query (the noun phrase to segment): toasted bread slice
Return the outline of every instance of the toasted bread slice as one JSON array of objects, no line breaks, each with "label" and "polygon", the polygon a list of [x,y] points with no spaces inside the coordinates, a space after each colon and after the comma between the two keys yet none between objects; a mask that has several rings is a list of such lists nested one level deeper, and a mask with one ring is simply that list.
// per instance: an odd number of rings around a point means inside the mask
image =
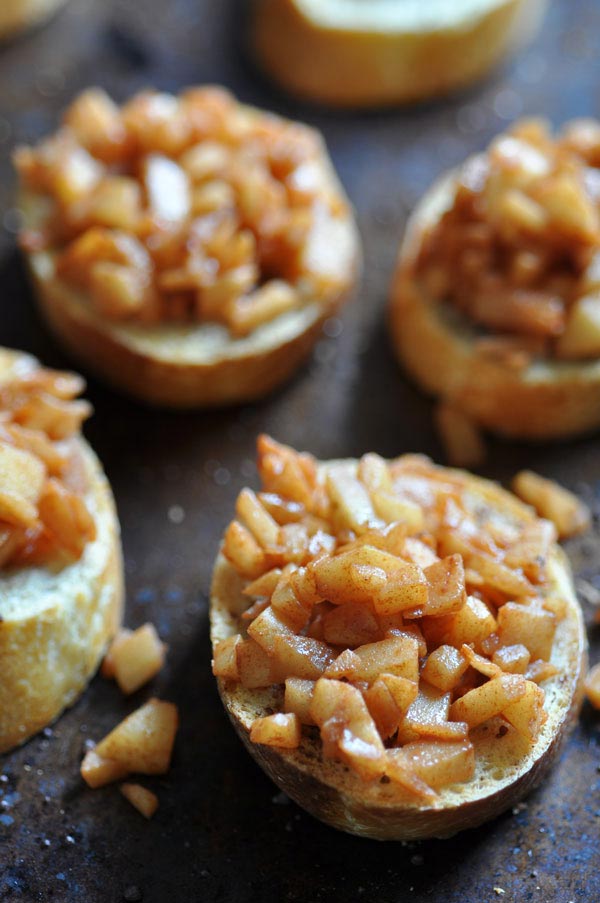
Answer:
[{"label": "toasted bread slice", "polygon": [[470,84],[484,75],[515,47],[528,39],[536,30],[546,5],[544,0],[471,0],[467,3],[390,3],[385,0],[372,0],[365,4],[344,0],[261,0],[256,5],[251,37],[252,48],[261,66],[286,89],[301,97],[336,106],[363,107],[412,102],[445,94]]},{"label": "toasted bread slice", "polygon": [[[121,623],[124,590],[120,531],[111,490],[97,458],[84,439],[76,436],[68,441],[74,443],[85,488],[82,498],[95,527],[95,538],[87,542],[80,557],[70,563],[58,558],[46,564],[8,565],[0,570],[0,753],[20,744],[56,718],[68,706],[74,703],[95,671],[108,644]],[[31,367],[32,358],[2,349],[1,362],[3,371],[15,360],[17,366]]]},{"label": "toasted bread slice", "polygon": [[481,426],[506,436],[531,440],[560,439],[588,432],[600,427],[600,360],[566,361],[555,359],[533,359],[524,369],[516,369],[503,361],[476,354],[476,341],[481,334],[473,324],[450,306],[432,301],[415,275],[415,264],[424,234],[453,203],[455,175],[451,172],[436,182],[419,203],[410,220],[400,251],[390,299],[390,321],[392,342],[399,359],[412,377],[428,392],[452,403]]},{"label": "toasted bread slice", "polygon": [[[339,308],[357,282],[361,260],[360,241],[353,214],[327,154],[324,143],[316,131],[305,129],[314,150],[307,175],[316,199],[310,210],[310,224],[298,243],[294,275],[279,273],[279,284],[302,297],[299,304],[275,314],[248,333],[237,333],[219,319],[219,312],[198,320],[159,316],[153,319],[112,318],[96,308],[89,291],[58,274],[56,265],[62,245],[25,251],[39,306],[52,331],[85,368],[138,399],[153,404],[182,408],[222,405],[255,399],[264,395],[288,378],[306,357],[319,336],[323,323]],[[48,214],[48,197],[26,186],[21,192],[19,207],[23,211],[26,229],[42,229]],[[293,130],[294,124],[235,102],[234,113],[259,128],[276,127]],[[255,259],[245,269],[256,266],[258,285],[278,276]],[[216,218],[230,209],[227,199],[204,219]],[[182,230],[198,223],[189,216],[180,222]],[[283,196],[288,189],[280,179],[274,186]],[[176,103],[176,98],[158,94],[159,100]],[[230,190],[230,186],[214,180],[211,185]],[[301,194],[306,172],[298,175]],[[247,163],[241,165],[236,177],[242,177]],[[201,149],[205,139],[198,139],[194,147]],[[288,138],[294,154],[295,137]],[[191,289],[186,303],[194,304]],[[221,300],[220,314],[226,306],[226,300]],[[206,141],[209,150],[216,142]]]},{"label": "toasted bread slice", "polygon": [[8,37],[43,21],[49,17],[67,1],[65,0],[4,0],[0,8],[0,39]]},{"label": "toasted bread slice", "polygon": [[[553,594],[565,601],[566,613],[556,632],[551,660],[561,673],[544,683],[546,722],[531,748],[513,731],[508,731],[498,716],[470,731],[470,739],[475,748],[476,772],[470,782],[444,787],[434,802],[419,802],[394,783],[365,782],[353,771],[323,755],[321,740],[315,733],[305,731],[298,749],[286,749],[252,743],[249,731],[254,720],[281,709],[281,688],[245,689],[235,681],[219,679],[219,692],[232,724],[253,757],[282,790],[314,816],[341,830],[380,840],[409,840],[449,836],[463,829],[475,827],[511,807],[541,781],[556,758],[580,708],[587,655],[587,647],[581,611],[575,595],[569,564],[561,548],[553,545],[548,565],[548,576]],[[216,561],[213,577],[210,608],[212,643],[216,643],[239,632],[239,615],[248,606],[248,597],[241,594],[246,584],[221,552]],[[488,481],[456,471],[446,473],[467,477],[467,491],[474,502],[492,512],[498,525],[531,522],[532,511],[507,492]],[[326,472],[335,462],[321,464],[322,477]],[[347,462],[351,470],[357,462]]]}]

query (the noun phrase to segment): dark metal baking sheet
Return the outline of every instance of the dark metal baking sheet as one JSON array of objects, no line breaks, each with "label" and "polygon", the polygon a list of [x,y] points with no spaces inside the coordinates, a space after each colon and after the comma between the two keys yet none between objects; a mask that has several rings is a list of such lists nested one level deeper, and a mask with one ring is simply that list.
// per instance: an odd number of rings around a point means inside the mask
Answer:
[{"label": "dark metal baking sheet", "polygon": [[[101,736],[148,692],[126,701],[113,685],[97,678],[82,699],[52,728],[0,762],[0,900],[101,901],[290,901],[349,900],[466,903],[562,903],[599,901],[598,842],[600,831],[600,718],[587,709],[552,777],[520,807],[485,827],[444,842],[381,844],[349,837],[321,825],[286,800],[251,761],[226,721],[210,674],[206,595],[214,552],[239,488],[254,480],[254,439],[260,429],[326,458],[375,450],[390,456],[413,449],[441,456],[431,423],[431,404],[403,379],[386,339],[384,308],[392,264],[407,212],[435,175],[484,143],[514,115],[543,113],[558,123],[574,115],[599,114],[600,6],[593,0],[555,1],[536,44],[486,83],[452,100],[406,110],[355,114],[329,113],[293,103],[262,80],[239,52],[244,6],[227,0],[73,0],[47,27],[0,48],[0,255],[1,343],[31,350],[52,366],[69,363],[39,323],[16,251],[10,147],[54,127],[59,111],[78,89],[97,82],[121,99],[148,83],[169,89],[197,82],[223,82],[248,101],[305,119],[323,129],[339,172],[357,209],[365,245],[365,275],[360,292],[319,343],[309,364],[285,387],[262,403],[221,412],[173,414],[141,409],[90,380],[89,393],[97,411],[87,430],[113,483],[122,522],[128,585],[127,623],[135,626],[151,618],[170,647],[168,665],[151,690],[180,704],[182,723],[171,774],[149,782],[162,801],[155,819],[148,824],[111,788],[92,793],[77,778],[84,741]],[[599,510],[600,436],[567,444],[538,448],[494,442],[484,473],[505,480],[517,467],[532,466],[578,490]],[[579,575],[600,586],[597,531],[569,547]],[[590,632],[593,661],[600,655],[597,627]]]}]

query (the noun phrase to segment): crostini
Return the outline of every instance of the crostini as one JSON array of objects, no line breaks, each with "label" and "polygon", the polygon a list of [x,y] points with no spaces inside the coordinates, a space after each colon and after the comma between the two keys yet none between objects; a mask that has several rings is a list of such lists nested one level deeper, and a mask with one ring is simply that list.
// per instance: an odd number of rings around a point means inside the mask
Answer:
[{"label": "crostini", "polygon": [[485,75],[508,53],[529,39],[538,28],[547,0],[472,0],[460,3],[436,2],[395,2],[380,0],[358,3],[353,0],[256,0],[250,38],[253,53],[261,67],[287,90],[303,98],[341,107],[370,107],[418,101],[445,94],[468,85]]},{"label": "crostini", "polygon": [[120,625],[123,599],[123,573],[118,521],[110,488],[96,456],[80,434],[80,425],[92,410],[87,402],[75,398],[83,390],[83,380],[74,374],[44,369],[32,356],[5,348],[0,350],[0,753],[20,744],[49,723],[76,700],[95,671],[108,644]]},{"label": "crostini", "polygon": [[423,388],[485,428],[511,437],[540,440],[570,437],[600,427],[600,124],[587,120],[573,121],[555,138],[542,120],[524,120],[496,138],[485,153],[469,158],[461,168],[441,178],[417,205],[401,247],[391,297],[391,337],[401,363]]},{"label": "crostini", "polygon": [[377,839],[413,839],[445,836],[482,823],[513,805],[543,779],[576,717],[581,703],[586,665],[586,639],[568,563],[556,541],[554,528],[508,492],[467,472],[439,467],[423,456],[407,455],[389,462],[371,453],[359,459],[321,463],[263,436],[259,439],[258,465],[263,491],[243,490],[237,500],[236,518],[227,528],[214,570],[211,594],[213,665],[223,703],[238,734],[258,763],[289,796],[318,818],[342,830]]},{"label": "crostini", "polygon": [[355,286],[361,251],[352,211],[335,174],[320,135],[313,129],[240,104],[225,89],[206,87],[187,90],[177,97],[151,91],[136,95],[120,109],[101,90],[84,91],[66,111],[62,128],[35,148],[20,147],[14,156],[21,184],[20,204],[26,224],[19,239],[30,266],[39,305],[52,330],[83,366],[141,400],[166,406],[189,407],[239,402],[264,395],[292,374],[319,336],[322,326]]},{"label": "crostini", "polygon": [[0,41],[17,34],[44,21],[65,4],[66,0],[4,0],[0,6]]}]

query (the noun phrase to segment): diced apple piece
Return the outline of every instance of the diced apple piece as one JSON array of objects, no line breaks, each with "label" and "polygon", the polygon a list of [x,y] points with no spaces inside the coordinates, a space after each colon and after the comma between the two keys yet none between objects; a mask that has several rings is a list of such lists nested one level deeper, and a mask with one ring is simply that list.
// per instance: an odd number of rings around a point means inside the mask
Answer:
[{"label": "diced apple piece", "polygon": [[392,696],[402,715],[404,715],[416,698],[418,694],[418,684],[402,676],[385,673],[378,679],[383,681]]},{"label": "diced apple piece", "polygon": [[395,556],[369,545],[361,545],[336,556],[320,560],[313,567],[317,590],[322,596],[335,604],[347,602],[372,602],[377,615],[386,615],[425,604],[427,597],[427,583],[421,569]]},{"label": "diced apple piece", "polygon": [[529,650],[523,645],[519,643],[511,645],[503,646],[492,653],[492,662],[500,667],[502,671],[509,673],[514,673],[525,674],[530,661],[530,655]]},{"label": "diced apple piece", "polygon": [[457,742],[416,741],[403,746],[403,752],[415,773],[432,788],[436,789],[471,780],[475,772],[475,749],[468,739]]},{"label": "diced apple piece", "polygon": [[596,241],[599,227],[599,215],[593,202],[577,179],[565,173],[546,181],[543,186],[543,194],[540,200],[546,212],[550,217],[551,223],[558,231],[578,240],[587,241]]},{"label": "diced apple piece", "polygon": [[78,140],[90,153],[108,163],[118,162],[126,150],[127,134],[122,122],[119,108],[105,92],[99,89],[88,89],[79,95],[66,111],[65,123],[75,134]]},{"label": "diced apple piece", "polygon": [[486,604],[475,596],[468,596],[467,601],[460,611],[455,614],[434,618],[423,618],[421,625],[429,646],[446,644],[459,648],[463,643],[472,644],[476,650],[480,649],[482,642],[496,631],[497,623]]},{"label": "diced apple piece", "polygon": [[101,665],[100,671],[102,676],[108,679],[114,679],[115,675],[115,670],[114,653],[120,644],[126,640],[133,632],[127,628],[120,628],[107,650]]},{"label": "diced apple piece", "polygon": [[338,530],[347,529],[360,532],[361,528],[371,525],[381,525],[381,521],[375,515],[368,492],[364,486],[347,468],[337,467],[329,470],[327,476],[327,487],[332,507],[332,518]]},{"label": "diced apple piece", "polygon": [[96,186],[102,177],[103,171],[102,165],[89,154],[83,147],[75,145],[68,148],[65,154],[57,163],[52,174],[52,192],[57,201],[66,208],[86,198]]},{"label": "diced apple piece", "polygon": [[423,802],[434,803],[437,799],[437,794],[421,777],[416,774],[408,757],[402,748],[386,750],[386,767],[385,772],[390,781],[397,784],[414,795]]},{"label": "diced apple piece", "polygon": [[498,631],[502,645],[507,646],[518,644],[524,645],[529,651],[533,659],[543,659],[548,661],[551,655],[556,627],[556,617],[545,609],[509,602],[500,608],[498,612]]},{"label": "diced apple piece", "polygon": [[128,774],[129,769],[121,763],[101,756],[93,749],[87,752],[81,764],[80,770],[81,776],[88,786],[95,789],[123,778]]},{"label": "diced apple piece", "polygon": [[425,568],[424,573],[428,583],[428,595],[426,603],[423,607],[404,612],[404,617],[411,618],[421,617],[425,615],[435,617],[457,612],[465,605],[467,598],[464,569],[462,557],[458,554],[453,554]]},{"label": "diced apple piece", "polygon": [[96,188],[87,206],[87,219],[90,224],[108,228],[121,229],[125,231],[135,231],[142,211],[142,199],[140,185],[135,179],[125,176],[111,176],[103,179]]},{"label": "diced apple piece", "polygon": [[363,695],[369,711],[383,740],[393,735],[396,731],[403,713],[398,706],[387,684],[382,678],[378,678],[364,691]]},{"label": "diced apple piece", "polygon": [[309,637],[291,634],[275,636],[272,652],[273,665],[280,674],[285,677],[296,677],[311,680],[317,680],[335,659],[335,653],[325,642]]},{"label": "diced apple piece", "polygon": [[264,548],[277,546],[279,538],[279,526],[264,507],[253,491],[247,488],[241,491],[238,497],[236,505],[236,512],[238,517],[250,531],[259,544]]},{"label": "diced apple piece", "polygon": [[469,569],[476,571],[482,578],[486,585],[512,598],[533,595],[533,588],[523,574],[490,557],[483,555],[473,554],[468,559]]},{"label": "diced apple piece", "polygon": [[415,537],[407,537],[404,542],[402,551],[403,557],[415,564],[424,570],[440,560],[438,556],[431,547],[421,540]]},{"label": "diced apple piece", "polygon": [[193,146],[184,152],[180,159],[180,164],[188,174],[191,179],[196,182],[201,182],[207,179],[212,179],[223,174],[231,158],[231,153],[228,147],[223,144],[207,140]]},{"label": "diced apple piece", "polygon": [[561,672],[556,666],[549,662],[540,660],[535,661],[531,662],[525,673],[526,679],[539,684],[555,676]]},{"label": "diced apple piece", "polygon": [[387,523],[397,523],[404,524],[411,532],[419,532],[424,529],[425,523],[423,511],[419,506],[412,502],[398,498],[393,492],[377,491],[371,490],[370,496],[374,511],[379,518]]},{"label": "diced apple piece", "polygon": [[358,478],[369,491],[379,491],[390,492],[392,489],[392,482],[391,477],[387,463],[382,457],[374,453],[368,453],[361,458],[358,465]]},{"label": "diced apple piece", "polygon": [[500,668],[486,657],[478,654],[469,645],[463,644],[460,651],[468,662],[470,666],[481,674],[489,678],[497,677],[501,673]]},{"label": "diced apple piece", "polygon": [[119,641],[112,654],[115,677],[121,691],[126,694],[133,693],[154,677],[163,666],[165,658],[165,647],[159,638],[154,625],[147,623]]},{"label": "diced apple piece", "polygon": [[186,219],[190,212],[191,198],[189,181],[186,173],[178,164],[169,158],[158,154],[150,154],[144,160],[142,175],[150,208],[156,217],[167,222],[180,222]]},{"label": "diced apple piece", "polygon": [[255,743],[289,749],[297,748],[300,744],[301,734],[301,726],[300,721],[296,714],[282,712],[255,719],[250,728],[250,740]]},{"label": "diced apple piece", "polygon": [[223,548],[223,553],[239,573],[246,578],[255,579],[262,575],[268,568],[268,563],[264,551],[245,527],[238,522],[234,520],[229,525],[225,533]]},{"label": "diced apple piece", "polygon": [[281,578],[271,597],[271,606],[276,615],[287,625],[297,632],[303,631],[309,620],[311,612],[311,606],[305,605],[298,599],[289,581],[288,574]]},{"label": "diced apple piece", "polygon": [[99,756],[117,761],[130,771],[148,774],[163,774],[168,770],[178,724],[178,716],[177,707],[171,703],[152,698],[148,702],[128,716],[96,746],[96,752]]},{"label": "diced apple piece", "polygon": [[328,757],[339,758],[357,772],[363,780],[379,779],[385,771],[385,751],[376,727],[359,690],[352,686],[339,681],[322,678],[316,682],[311,709],[311,715],[320,728],[323,745],[323,754]]},{"label": "diced apple piece", "polygon": [[505,564],[512,568],[520,568],[528,579],[538,583],[544,579],[548,557],[552,544],[556,541],[557,535],[555,526],[550,521],[539,518],[533,522],[527,524],[523,527],[520,537],[507,547],[504,558]]},{"label": "diced apple piece", "polygon": [[393,622],[399,618],[399,615],[380,619],[380,624],[385,633],[385,639],[395,636],[405,636],[413,638],[417,641],[419,658],[424,658],[427,654],[427,645],[422,632],[418,624],[413,621],[406,624],[395,626]]},{"label": "diced apple piece", "polygon": [[565,329],[561,336],[557,339],[555,349],[557,356],[566,359],[577,360],[600,357],[600,294],[596,293],[580,297],[570,306]]},{"label": "diced apple piece", "polygon": [[299,678],[291,677],[286,679],[285,683],[284,704],[284,712],[295,713],[302,724],[314,724],[310,709],[314,692],[315,681]]},{"label": "diced apple piece", "polygon": [[547,719],[547,715],[544,709],[545,692],[533,682],[525,680],[525,696],[503,708],[502,715],[515,729],[533,744],[537,740],[540,730]]},{"label": "diced apple piece", "polygon": [[244,588],[243,593],[251,597],[263,597],[270,598],[276,587],[282,572],[280,568],[273,568],[250,583]]},{"label": "diced apple piece", "polygon": [[263,506],[280,525],[299,522],[305,516],[306,512],[304,505],[298,502],[284,498],[274,493],[261,492],[258,496]]},{"label": "diced apple piece", "polygon": [[158,808],[159,802],[157,796],[150,790],[136,783],[123,783],[119,789],[122,794],[144,817],[148,819],[152,818]]},{"label": "diced apple piece", "polygon": [[589,529],[591,521],[591,516],[588,508],[572,493],[552,480],[544,478],[534,472],[525,470],[518,473],[512,483],[512,489],[518,497],[535,508],[540,517],[546,518],[555,524],[560,539],[564,539]]},{"label": "diced apple piece", "polygon": [[372,642],[378,639],[381,632],[378,621],[370,604],[357,602],[349,602],[335,608],[323,617],[323,635],[326,642],[347,648],[351,648]]},{"label": "diced apple piece", "polygon": [[264,649],[251,639],[247,639],[236,644],[236,656],[239,679],[242,686],[249,689],[254,689],[262,687],[267,687],[279,682],[279,677],[273,663]]},{"label": "diced apple piece", "polygon": [[468,662],[458,649],[448,645],[442,645],[430,654],[421,672],[421,677],[430,684],[444,692],[448,692],[456,687],[468,667]]},{"label": "diced apple piece", "polygon": [[[2,505],[2,519],[18,523],[22,522],[20,511],[24,505],[23,516],[28,513],[26,521],[35,520],[36,514],[35,509],[31,510],[39,501],[46,476],[46,469],[42,461],[35,455],[29,452],[3,443],[0,447],[0,494],[7,499]],[[14,501],[14,520],[11,516],[11,510],[13,506],[9,503],[10,499]]]},{"label": "diced apple piece", "polygon": [[254,640],[270,655],[272,655],[276,638],[287,635],[293,635],[291,628],[280,618],[271,605],[270,605],[254,619],[248,627],[248,635]]},{"label": "diced apple piece", "polygon": [[110,319],[125,320],[140,312],[149,298],[150,287],[145,273],[133,267],[120,264],[109,261],[99,261],[91,267],[89,278],[89,292],[95,310],[100,314]]},{"label": "diced apple piece", "polygon": [[214,651],[214,656],[212,664],[212,671],[215,676],[228,680],[239,680],[239,674],[237,652],[237,646],[243,640],[239,634],[235,634],[215,644]]},{"label": "diced apple piece", "polygon": [[400,676],[414,682],[418,682],[418,645],[416,640],[412,637],[404,635],[390,637],[384,640],[358,647],[352,653],[348,650],[341,654],[336,662],[345,657],[352,664],[339,676],[344,676],[354,680],[361,680],[371,683],[381,674],[385,673]]},{"label": "diced apple piece", "polygon": [[423,730],[427,731],[433,725],[440,725],[448,722],[451,698],[451,693],[445,693],[421,680],[416,698],[409,708],[400,726],[398,737],[398,742],[402,743],[407,742],[422,734]]},{"label": "diced apple piece", "polygon": [[585,691],[588,698],[593,707],[600,710],[600,663],[591,668],[585,679]]},{"label": "diced apple piece", "polygon": [[525,696],[526,690],[526,680],[521,675],[511,674],[503,674],[471,690],[453,703],[450,709],[450,718],[454,721],[464,721],[472,728],[499,714],[509,705]]}]

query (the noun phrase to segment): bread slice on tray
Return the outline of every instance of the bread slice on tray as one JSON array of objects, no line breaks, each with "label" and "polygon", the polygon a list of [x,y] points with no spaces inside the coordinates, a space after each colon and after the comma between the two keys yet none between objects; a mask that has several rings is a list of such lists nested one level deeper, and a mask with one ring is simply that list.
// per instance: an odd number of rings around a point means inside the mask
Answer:
[{"label": "bread slice on tray", "polygon": [[138,399],[160,405],[185,408],[239,402],[261,397],[283,382],[300,366],[321,334],[323,323],[336,312],[357,282],[361,253],[354,217],[320,135],[313,129],[243,105],[222,88],[191,88],[178,96],[146,91],[119,108],[100,90],[85,91],[66,111],[62,128],[35,148],[20,148],[16,154],[25,227],[20,235],[40,308],[52,331],[84,367]]},{"label": "bread slice on tray", "polygon": [[98,459],[79,431],[81,420],[91,412],[88,404],[75,399],[84,382],[73,374],[43,369],[33,356],[0,348],[0,626],[0,752],[20,744],[56,718],[68,706],[74,703],[93,675],[108,644],[120,625],[123,601],[123,572],[118,520],[110,487]]},{"label": "bread slice on tray", "polygon": [[313,815],[341,830],[377,839],[412,839],[447,836],[491,819],[514,804],[543,780],[575,721],[581,702],[587,650],[582,618],[567,558],[556,544],[553,526],[499,486],[461,471],[438,467],[422,456],[406,455],[388,463],[374,454],[355,461],[321,462],[262,437],[259,441],[259,468],[263,492],[242,491],[214,567],[210,607],[214,663],[221,697],[232,724],[253,757],[282,790]]}]

